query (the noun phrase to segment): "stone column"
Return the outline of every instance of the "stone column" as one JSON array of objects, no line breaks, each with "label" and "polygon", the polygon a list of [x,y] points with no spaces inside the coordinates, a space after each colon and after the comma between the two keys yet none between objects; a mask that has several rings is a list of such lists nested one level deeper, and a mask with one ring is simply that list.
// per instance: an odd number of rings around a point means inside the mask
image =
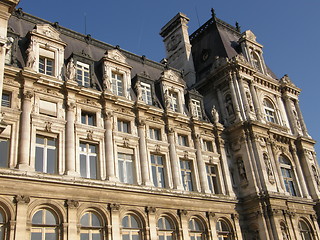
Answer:
[{"label": "stone column", "polygon": [[302,171],[299,159],[296,152],[296,148],[295,147],[291,145],[290,149],[291,153],[292,156],[295,164],[296,172],[298,178],[296,182],[299,184],[300,184],[302,196],[306,198],[310,198],[310,196],[308,192],[305,179],[303,174]]},{"label": "stone column", "polygon": [[195,141],[196,155],[197,162],[199,174],[201,188],[201,192],[206,193],[211,193],[211,192],[208,185],[207,175],[205,163],[202,158],[202,151],[200,141],[200,136],[198,133],[195,137]]},{"label": "stone column", "polygon": [[298,116],[301,126],[303,134],[305,137],[309,137],[309,136],[306,125],[304,121],[303,114],[302,116],[301,110],[299,104],[299,100],[295,100],[294,103]]},{"label": "stone column", "polygon": [[297,130],[298,128],[296,123],[295,118],[293,115],[293,110],[290,97],[288,96],[283,96],[284,101],[287,114],[288,114],[289,122],[290,127],[292,132],[294,133],[292,134],[298,134],[298,130]]},{"label": "stone column", "polygon": [[181,225],[182,239],[189,239],[189,225],[187,215],[188,214],[187,210],[178,210],[178,212],[180,216]]},{"label": "stone column", "polygon": [[248,121],[250,118],[250,108],[247,97],[245,92],[243,83],[244,79],[242,77],[238,77],[238,81],[239,89],[243,102],[244,106],[244,112],[247,119]]},{"label": "stone column", "polygon": [[16,221],[15,238],[16,240],[20,239],[19,240],[27,239],[28,234],[27,233],[27,215],[28,205],[30,201],[30,200],[29,196],[23,196],[19,195],[15,197],[14,198],[14,202],[16,205]]},{"label": "stone column", "polygon": [[66,162],[66,174],[68,175],[75,176],[80,174],[76,172],[76,168],[75,153],[76,155],[75,148],[75,113],[74,111],[76,106],[75,102],[71,101],[68,101],[66,105],[66,111],[67,109],[66,116],[66,122],[67,120],[65,134],[66,134],[65,141]]},{"label": "stone column", "polygon": [[240,240],[242,240],[241,227],[240,229],[239,219],[239,215],[237,214],[232,214],[231,216],[233,220],[234,226],[235,232],[234,230],[235,239]]},{"label": "stone column", "polygon": [[208,235],[209,233],[209,239],[212,240],[217,239],[216,227],[215,214],[214,212],[207,212],[207,216],[209,224]]},{"label": "stone column", "polygon": [[151,186],[153,185],[151,181],[150,180],[149,166],[148,161],[148,157],[146,144],[145,129],[145,121],[143,120],[138,120],[138,127],[139,145],[140,159],[142,178],[142,184],[144,185]]},{"label": "stone column", "polygon": [[256,116],[258,121],[261,121],[262,119],[262,115],[260,107],[260,104],[258,100],[255,87],[253,82],[251,82],[250,85],[250,91],[253,98],[253,103],[255,110]]},{"label": "stone column", "polygon": [[175,135],[174,137],[175,132],[173,128],[170,128],[168,131],[169,152],[170,156],[171,168],[173,180],[173,188],[182,190],[184,189],[182,184],[181,181],[179,164],[179,160],[177,157],[176,147],[175,144]]},{"label": "stone column", "polygon": [[106,166],[106,179],[110,181],[117,181],[117,179],[115,173],[115,168],[113,144],[112,122],[113,115],[112,112],[106,112],[105,115],[104,124],[105,122],[105,146]]},{"label": "stone column", "polygon": [[234,77],[230,74],[229,80],[229,84],[231,95],[233,101],[234,107],[236,118],[240,120],[241,122],[242,120],[242,118],[240,112],[239,103],[237,97],[236,91],[235,90],[234,81]]},{"label": "stone column", "polygon": [[22,98],[22,109],[20,121],[20,127],[19,132],[20,132],[18,156],[18,168],[24,170],[30,170],[30,158],[29,160],[30,152],[30,141],[31,135],[30,137],[31,131],[30,133],[31,127],[31,111],[32,105],[31,100],[34,95],[35,94],[31,91],[27,90],[28,91],[24,91]]},{"label": "stone column", "polygon": [[[156,208],[154,207],[148,207],[147,206],[146,211],[148,215],[148,218],[149,226],[146,227],[150,230],[145,231],[147,232],[146,233],[150,238],[152,240],[157,240],[158,238],[156,229],[157,227],[157,221],[155,213],[156,213]],[[149,231],[149,235],[148,233]]]},{"label": "stone column", "polygon": [[68,231],[68,239],[77,239],[78,237],[78,229],[77,225],[78,225],[77,219],[78,219],[77,213],[77,209],[79,205],[79,202],[74,200],[67,200],[66,203],[67,209],[68,215],[67,213],[68,228],[67,233]]},{"label": "stone column", "polygon": [[121,239],[120,227],[121,225],[120,213],[119,208],[120,210],[120,205],[118,204],[110,204],[111,221],[112,229],[112,238],[113,240],[117,239]]}]

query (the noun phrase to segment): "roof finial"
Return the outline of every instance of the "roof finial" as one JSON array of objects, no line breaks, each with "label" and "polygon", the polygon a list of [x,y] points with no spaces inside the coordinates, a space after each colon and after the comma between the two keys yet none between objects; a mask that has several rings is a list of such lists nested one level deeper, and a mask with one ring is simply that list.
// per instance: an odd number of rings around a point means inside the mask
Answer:
[{"label": "roof finial", "polygon": [[241,32],[241,27],[237,21],[236,20],[235,26],[236,24],[236,28],[238,32]]},{"label": "roof finial", "polygon": [[216,16],[216,14],[214,8],[211,8],[212,17],[215,18]]}]

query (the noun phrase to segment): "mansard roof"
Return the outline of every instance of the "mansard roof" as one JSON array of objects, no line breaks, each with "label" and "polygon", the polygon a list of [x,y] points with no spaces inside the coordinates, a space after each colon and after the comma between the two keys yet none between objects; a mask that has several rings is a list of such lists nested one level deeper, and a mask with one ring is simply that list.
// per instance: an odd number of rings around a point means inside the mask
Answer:
[{"label": "mansard roof", "polygon": [[[148,59],[144,56],[139,56],[122,49],[118,46],[113,46],[95,39],[88,35],[81,34],[61,26],[57,23],[53,23],[36,17],[29,14],[25,13],[20,9],[17,9],[12,15],[9,20],[9,24],[8,29],[12,32],[19,36],[19,47],[20,49],[17,53],[18,66],[22,68],[25,66],[25,52],[27,48],[28,41],[27,37],[28,33],[34,29],[36,25],[48,24],[54,27],[60,34],[61,40],[67,44],[64,55],[65,60],[69,58],[73,53],[82,53],[95,62],[95,65],[98,65],[100,60],[104,57],[106,51],[114,49],[118,49],[127,59],[127,64],[132,67],[131,74],[132,77],[138,74],[147,74],[153,80],[158,80],[160,77],[166,66],[165,65]],[[172,69],[174,71],[180,73],[178,70]]]}]

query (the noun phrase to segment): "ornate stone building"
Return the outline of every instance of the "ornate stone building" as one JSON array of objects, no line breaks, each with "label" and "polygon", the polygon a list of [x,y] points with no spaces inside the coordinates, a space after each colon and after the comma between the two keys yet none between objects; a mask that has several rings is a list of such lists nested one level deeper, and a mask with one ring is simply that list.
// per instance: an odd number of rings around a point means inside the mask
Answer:
[{"label": "ornate stone building", "polygon": [[15,9],[19,0],[0,0],[0,93],[1,97],[0,116],[0,239],[60,240],[65,239],[98,240],[138,240],[218,240],[296,239],[301,240],[320,239],[318,222],[320,189],[319,170],[313,147],[315,143],[308,134],[298,103],[299,90],[286,75],[278,80],[264,62],[262,48],[251,31],[241,32],[239,26],[234,27],[218,19],[212,11],[212,18],[190,36],[187,29],[188,18],[179,12],[161,31],[168,57],[158,63],[67,29],[56,23],[51,23]]}]

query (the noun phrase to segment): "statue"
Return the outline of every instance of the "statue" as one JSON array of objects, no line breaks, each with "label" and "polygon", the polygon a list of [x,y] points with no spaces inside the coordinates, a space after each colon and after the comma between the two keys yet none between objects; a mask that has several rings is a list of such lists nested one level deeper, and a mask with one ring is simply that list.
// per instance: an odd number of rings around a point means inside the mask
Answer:
[{"label": "statue", "polygon": [[211,111],[212,117],[212,118],[215,124],[217,124],[219,121],[219,114],[214,105],[213,106]]},{"label": "statue", "polygon": [[32,39],[27,50],[26,51],[26,52],[28,56],[27,55],[26,67],[33,69],[34,69],[36,61],[36,55],[34,49],[34,42]]},{"label": "statue", "polygon": [[112,81],[108,74],[108,66],[107,68],[106,64],[104,64],[103,75],[103,84],[106,90],[111,91],[112,91]]},{"label": "statue", "polygon": [[166,89],[164,94],[165,106],[165,107],[167,110],[171,108],[171,102],[169,97],[169,93],[168,89]]},{"label": "statue", "polygon": [[234,115],[234,110],[231,96],[229,93],[226,97],[226,102],[225,102],[228,115],[230,116]]},{"label": "statue", "polygon": [[76,74],[76,67],[74,63],[74,59],[72,58],[71,58],[68,63],[67,66],[67,79],[70,80],[75,80]]},{"label": "statue", "polygon": [[238,164],[238,169],[241,182],[246,182],[248,181],[247,178],[246,172],[243,161],[240,157],[237,162]]},{"label": "statue", "polygon": [[137,100],[139,101],[143,101],[142,96],[142,91],[141,84],[140,80],[138,80],[135,85],[135,88],[137,96]]}]

